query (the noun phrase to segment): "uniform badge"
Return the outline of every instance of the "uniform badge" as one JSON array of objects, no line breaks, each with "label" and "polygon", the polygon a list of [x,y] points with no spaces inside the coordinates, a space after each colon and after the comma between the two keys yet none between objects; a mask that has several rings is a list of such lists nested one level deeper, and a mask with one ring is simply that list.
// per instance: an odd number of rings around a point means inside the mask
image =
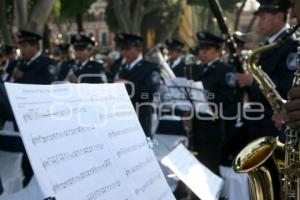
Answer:
[{"label": "uniform badge", "polygon": [[225,74],[225,81],[228,86],[232,88],[234,88],[236,85],[236,77],[234,73],[233,72],[229,72]]},{"label": "uniform badge", "polygon": [[49,73],[52,75],[54,75],[58,73],[58,70],[56,66],[54,65],[49,65],[48,68]]},{"label": "uniform badge", "polygon": [[287,58],[286,60],[286,64],[289,70],[293,71],[297,69],[297,53],[290,53]]},{"label": "uniform badge", "polygon": [[160,83],[160,74],[157,72],[152,72],[151,77],[152,84],[153,83],[158,84]]},{"label": "uniform badge", "polygon": [[199,38],[206,38],[206,35],[202,32],[201,31],[198,35]]}]

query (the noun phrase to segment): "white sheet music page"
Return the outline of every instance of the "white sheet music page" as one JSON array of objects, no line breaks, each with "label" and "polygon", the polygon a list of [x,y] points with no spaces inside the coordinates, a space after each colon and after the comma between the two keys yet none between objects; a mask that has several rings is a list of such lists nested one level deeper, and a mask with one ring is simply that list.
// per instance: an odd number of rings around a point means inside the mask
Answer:
[{"label": "white sheet music page", "polygon": [[[147,147],[145,138],[123,84],[72,84],[42,85],[28,85],[5,83],[11,105],[19,127],[24,144],[38,182],[45,197],[52,196],[59,200],[73,199],[80,200],[110,200],[114,199],[125,200],[153,199],[158,200],[173,200],[174,198],[155,160],[152,150]],[[148,198],[139,198],[139,194],[149,195]],[[153,196],[149,193],[153,191],[161,191]],[[143,183],[139,188],[134,186]]]},{"label": "white sheet music page", "polygon": [[223,180],[212,172],[202,164],[188,151],[184,145],[180,144],[167,155],[163,158],[161,162],[176,174],[180,180],[182,180],[200,199],[207,200],[218,200],[221,190],[223,186]]}]

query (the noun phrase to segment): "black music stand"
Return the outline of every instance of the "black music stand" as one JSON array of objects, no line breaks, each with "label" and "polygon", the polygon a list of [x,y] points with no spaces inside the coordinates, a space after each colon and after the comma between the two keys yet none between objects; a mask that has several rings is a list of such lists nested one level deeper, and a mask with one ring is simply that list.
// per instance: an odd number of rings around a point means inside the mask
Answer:
[{"label": "black music stand", "polygon": [[56,200],[56,198],[54,197],[48,197],[44,199],[42,200]]},{"label": "black music stand", "polygon": [[[167,81],[165,86],[162,88],[161,93],[161,99],[162,103],[170,105],[171,113],[175,104],[175,116],[179,116],[183,117],[187,113],[194,116],[198,113],[212,114],[212,112],[210,108],[207,104],[205,105],[207,101],[207,97],[204,88],[192,80],[188,80],[184,78],[175,78]],[[193,142],[194,138],[194,132],[193,128],[189,131],[187,131],[187,135],[189,142],[188,149],[192,151],[194,150]],[[202,110],[199,108],[201,103]],[[183,103],[185,105],[179,105]]]},{"label": "black music stand", "polygon": [[0,178],[0,196],[4,191],[4,189],[2,183],[1,176]]}]

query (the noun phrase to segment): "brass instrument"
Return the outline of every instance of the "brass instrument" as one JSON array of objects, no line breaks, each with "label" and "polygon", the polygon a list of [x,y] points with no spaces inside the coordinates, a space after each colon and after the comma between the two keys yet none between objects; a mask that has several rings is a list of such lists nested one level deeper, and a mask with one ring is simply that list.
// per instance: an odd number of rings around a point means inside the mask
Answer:
[{"label": "brass instrument", "polygon": [[[298,164],[299,160],[299,147],[295,145],[295,134],[291,134],[294,136],[289,136],[290,131],[287,132],[285,146],[275,138],[271,137],[263,137],[256,140],[247,145],[236,157],[233,162],[233,168],[235,172],[242,173],[248,173],[251,199],[256,200],[273,200],[277,199],[286,200],[290,200],[295,199],[300,200],[300,196],[293,194],[295,194],[294,190],[299,191],[299,177],[291,176],[291,173],[287,173],[299,168]],[[258,59],[261,54],[266,51],[278,47],[284,43],[286,39],[294,33],[298,29],[299,25],[290,28],[282,37],[278,39],[276,43],[264,46],[257,49],[252,52],[248,52],[244,67],[251,74],[258,84],[263,94],[270,104],[274,113],[279,113],[286,101],[279,95],[273,82],[263,70],[257,64]],[[294,78],[300,80],[300,68],[299,66]],[[293,147],[289,147],[289,143],[293,143]]]},{"label": "brass instrument", "polygon": [[[299,136],[299,132],[298,130],[294,130],[289,127],[288,126],[285,130],[286,139],[285,144],[285,168],[282,170],[284,174],[284,199],[293,200],[299,200],[300,198],[300,159],[299,155],[300,147]],[[297,69],[295,73],[294,74],[293,87],[299,87],[300,85],[300,47],[298,47],[297,52],[298,57],[297,60]]]},{"label": "brass instrument", "polygon": [[165,81],[171,79],[176,78],[175,74],[174,73],[164,58],[159,48],[160,48],[161,44],[158,44],[150,49],[148,53],[149,53],[149,57],[154,61],[152,62],[158,63],[159,66],[161,70],[161,75],[163,80]]}]

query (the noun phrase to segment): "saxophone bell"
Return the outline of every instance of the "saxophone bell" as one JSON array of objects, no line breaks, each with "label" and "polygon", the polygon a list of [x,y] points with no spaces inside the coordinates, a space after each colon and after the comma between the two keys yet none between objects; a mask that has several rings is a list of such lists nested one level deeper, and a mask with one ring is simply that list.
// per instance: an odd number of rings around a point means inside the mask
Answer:
[{"label": "saxophone bell", "polygon": [[280,199],[282,184],[279,171],[284,165],[284,145],[278,141],[278,139],[271,137],[264,137],[255,140],[246,146],[236,157],[233,162],[233,168],[235,172],[240,173],[247,173],[249,178],[250,192],[251,199],[256,200],[273,200]]}]

